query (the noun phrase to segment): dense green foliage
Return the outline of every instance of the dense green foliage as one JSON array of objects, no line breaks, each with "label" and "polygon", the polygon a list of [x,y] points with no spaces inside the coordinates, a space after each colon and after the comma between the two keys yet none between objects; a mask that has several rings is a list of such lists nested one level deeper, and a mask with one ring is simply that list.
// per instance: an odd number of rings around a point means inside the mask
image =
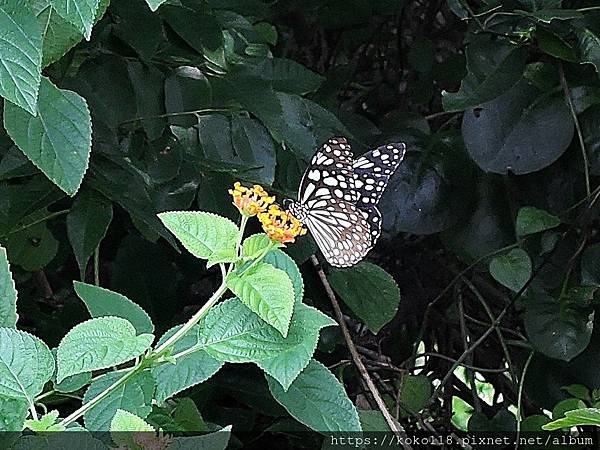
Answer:
[{"label": "dense green foliage", "polygon": [[[331,304],[309,258],[317,249],[309,236],[279,250],[261,234],[248,237],[241,247],[239,217],[228,192],[235,180],[260,184],[278,197],[294,197],[305,166],[319,144],[336,134],[347,136],[356,155],[385,142],[407,142],[408,153],[381,200],[385,233],[367,261],[351,269],[324,269],[342,305],[355,344],[388,408],[405,430],[536,430],[598,424],[600,341],[594,317],[600,274],[598,227],[600,159],[600,9],[593,0],[316,0],[268,2],[249,0],[0,0],[0,195],[0,429],[44,431],[74,425],[68,417],[119,380],[121,368],[131,375],[79,421],[90,430],[113,430],[115,444],[132,445],[118,430],[203,431],[206,446],[225,448],[231,432],[230,446],[279,442],[295,449],[320,447],[320,437],[302,431],[381,430],[388,427],[349,356]],[[215,291],[220,294],[231,292],[167,351],[162,347]],[[247,235],[259,231],[256,221],[250,221]]]}]

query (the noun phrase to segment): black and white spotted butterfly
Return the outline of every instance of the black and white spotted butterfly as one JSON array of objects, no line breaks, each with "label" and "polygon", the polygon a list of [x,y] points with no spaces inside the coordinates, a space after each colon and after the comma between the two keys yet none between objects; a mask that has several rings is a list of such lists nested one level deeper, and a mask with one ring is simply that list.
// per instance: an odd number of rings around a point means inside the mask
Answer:
[{"label": "black and white spotted butterfly", "polygon": [[326,259],[332,266],[343,267],[352,266],[360,261],[375,244],[381,233],[381,214],[377,207],[382,194],[388,183],[389,179],[403,159],[406,151],[406,146],[402,143],[392,143],[377,148],[354,160],[350,146],[345,138],[337,137],[329,140],[315,153],[301,181],[298,193],[298,201],[289,201],[287,209],[308,228]]}]

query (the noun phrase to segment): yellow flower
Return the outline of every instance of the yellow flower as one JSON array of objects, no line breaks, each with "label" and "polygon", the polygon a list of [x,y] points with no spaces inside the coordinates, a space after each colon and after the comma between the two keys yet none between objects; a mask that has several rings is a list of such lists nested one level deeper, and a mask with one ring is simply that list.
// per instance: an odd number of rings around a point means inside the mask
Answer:
[{"label": "yellow flower", "polygon": [[275,204],[270,206],[267,212],[258,213],[258,218],[262,225],[263,229],[270,239],[283,243],[294,242],[296,237],[306,234],[306,230],[298,219],[290,213],[281,209],[279,205]]},{"label": "yellow flower", "polygon": [[229,192],[233,198],[233,203],[241,213],[247,216],[254,216],[262,212],[266,211],[267,207],[274,202],[275,197],[269,196],[267,192],[259,185],[255,185],[251,188],[243,187],[240,182],[234,182],[234,189],[230,189]]}]

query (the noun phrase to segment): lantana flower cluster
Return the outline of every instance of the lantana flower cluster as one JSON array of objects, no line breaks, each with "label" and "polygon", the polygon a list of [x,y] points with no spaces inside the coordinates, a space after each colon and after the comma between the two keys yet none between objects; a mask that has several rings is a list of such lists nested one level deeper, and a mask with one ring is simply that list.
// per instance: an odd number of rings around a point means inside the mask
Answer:
[{"label": "lantana flower cluster", "polygon": [[296,237],[306,234],[306,230],[298,219],[289,212],[281,208],[275,201],[275,197],[268,194],[261,185],[253,185],[251,188],[243,186],[240,182],[236,182],[233,189],[229,191],[233,198],[233,203],[242,215],[249,217],[256,216],[261,223],[264,231],[270,239],[284,244],[294,242]]}]

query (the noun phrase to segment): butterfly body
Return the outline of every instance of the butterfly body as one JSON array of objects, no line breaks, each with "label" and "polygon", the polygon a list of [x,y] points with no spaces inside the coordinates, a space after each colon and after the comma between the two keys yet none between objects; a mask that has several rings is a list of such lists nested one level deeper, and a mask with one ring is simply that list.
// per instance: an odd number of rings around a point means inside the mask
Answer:
[{"label": "butterfly body", "polygon": [[297,202],[291,201],[287,209],[308,228],[328,262],[334,266],[341,267],[351,266],[360,261],[375,244],[381,232],[381,214],[377,207],[380,198],[390,178],[404,157],[406,148],[404,144],[389,144],[378,148],[354,160],[350,147],[345,138],[337,137],[329,140],[313,156],[300,184]]}]

